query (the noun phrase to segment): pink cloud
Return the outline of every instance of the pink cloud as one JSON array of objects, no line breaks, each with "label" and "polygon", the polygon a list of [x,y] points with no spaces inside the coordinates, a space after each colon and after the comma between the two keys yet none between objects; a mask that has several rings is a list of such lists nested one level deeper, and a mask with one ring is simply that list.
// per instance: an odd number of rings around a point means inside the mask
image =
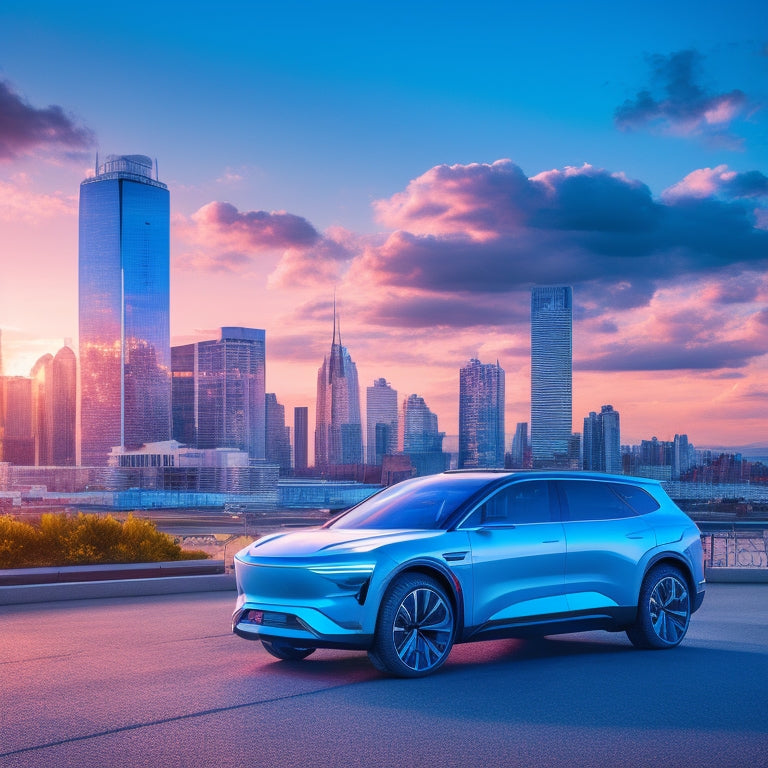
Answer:
[{"label": "pink cloud", "polygon": [[33,190],[31,181],[25,174],[19,174],[10,182],[0,181],[0,220],[13,221],[22,221],[31,223],[57,216],[75,216],[77,212],[77,198],[63,193],[45,194],[38,193]]},{"label": "pink cloud", "polygon": [[0,160],[9,160],[21,154],[34,152],[36,150],[52,150],[59,152],[80,154],[95,145],[95,135],[90,129],[80,125],[58,105],[53,105],[40,109],[29,104],[17,93],[7,81],[0,80]]},{"label": "pink cloud", "polygon": [[305,218],[282,211],[240,211],[231,203],[215,201],[203,206],[188,218],[178,215],[173,220],[175,234],[189,246],[177,263],[209,271],[246,272],[257,259],[274,255],[280,259],[274,272],[270,277],[270,284],[274,286],[317,283],[337,280],[344,264],[352,256],[347,249],[354,237],[341,228],[333,228],[323,235]]}]

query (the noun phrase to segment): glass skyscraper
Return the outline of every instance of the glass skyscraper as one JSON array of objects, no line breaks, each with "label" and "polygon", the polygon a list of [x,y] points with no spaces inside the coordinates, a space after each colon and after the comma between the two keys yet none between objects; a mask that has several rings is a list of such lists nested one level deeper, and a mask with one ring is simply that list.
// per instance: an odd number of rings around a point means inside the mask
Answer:
[{"label": "glass skyscraper", "polygon": [[105,466],[112,446],[134,448],[146,443],[171,439],[171,376],[169,303],[169,193],[166,185],[153,178],[151,158],[142,155],[110,156],[97,168],[94,176],[81,182],[79,212],[79,331],[81,378],[81,461],[83,465]]},{"label": "glass skyscraper", "polygon": [[466,366],[460,369],[459,428],[459,445],[458,468],[500,468],[504,466],[505,420],[505,375],[499,364],[482,364],[478,359],[472,359]]},{"label": "glass skyscraper", "polygon": [[544,467],[567,463],[569,441],[572,434],[572,288],[567,286],[537,286],[532,289],[531,304],[531,447],[534,467]]},{"label": "glass skyscraper", "polygon": [[199,448],[236,448],[247,452],[251,459],[264,459],[266,449],[265,330],[239,327],[222,327],[219,339],[172,347],[173,395],[173,437],[183,444]]},{"label": "glass skyscraper", "polygon": [[622,461],[620,449],[620,414],[610,405],[603,405],[599,414],[592,412],[584,419],[582,459],[582,466],[584,470],[588,470],[620,474],[622,470]]}]

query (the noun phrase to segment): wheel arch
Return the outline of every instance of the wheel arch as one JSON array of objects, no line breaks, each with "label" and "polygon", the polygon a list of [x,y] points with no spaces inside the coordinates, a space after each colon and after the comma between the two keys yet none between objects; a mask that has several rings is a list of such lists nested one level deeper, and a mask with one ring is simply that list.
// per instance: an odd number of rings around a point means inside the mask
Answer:
[{"label": "wheel arch", "polygon": [[678,553],[672,552],[664,552],[656,555],[650,560],[645,569],[641,583],[643,583],[652,569],[660,565],[668,565],[676,568],[681,572],[685,579],[692,599],[696,594],[696,588],[692,568],[686,559]]},{"label": "wheel arch", "polygon": [[456,623],[455,632],[455,642],[458,642],[462,634],[464,625],[464,599],[462,587],[458,579],[450,569],[437,561],[429,559],[408,561],[392,572],[382,592],[382,597],[377,608],[377,616],[376,620],[377,626],[384,598],[393,585],[401,576],[413,573],[424,575],[435,579],[445,590],[452,604]]}]

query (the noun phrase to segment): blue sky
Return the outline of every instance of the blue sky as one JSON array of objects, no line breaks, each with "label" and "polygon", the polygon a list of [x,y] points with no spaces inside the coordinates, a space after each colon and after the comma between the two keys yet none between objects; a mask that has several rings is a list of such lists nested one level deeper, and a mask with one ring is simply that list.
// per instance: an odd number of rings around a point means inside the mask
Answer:
[{"label": "blue sky", "polygon": [[[768,202],[768,9],[763,2],[542,3],[355,2],[65,4],[6,1],[0,10],[0,77],[13,104],[24,106],[20,127],[0,123],[7,150],[0,161],[0,251],[6,267],[0,306],[7,365],[23,368],[65,337],[76,338],[76,198],[79,183],[94,163],[95,153],[144,153],[156,158],[172,199],[172,332],[176,341],[209,337],[220,325],[243,324],[267,329],[273,387],[286,406],[312,404],[315,374],[329,341],[329,296],[338,289],[346,343],[366,385],[385,375],[402,395],[423,394],[448,433],[455,431],[458,368],[471,355],[500,360],[508,375],[508,432],[528,417],[527,286],[548,276],[543,271],[515,280],[548,247],[571,257],[551,258],[551,283],[568,273],[578,309],[574,421],[610,401],[622,412],[627,438],[687,431],[694,443],[767,441],[765,375],[767,346],[759,343],[768,288],[761,254]],[[622,272],[637,238],[612,239],[606,234],[649,204],[669,225],[645,254],[651,258]],[[522,201],[545,187],[557,196],[555,220],[548,202],[547,238],[538,239],[544,208],[532,213]],[[450,282],[469,263],[502,275],[499,286]],[[560,193],[576,174],[584,189],[578,227],[573,225],[575,192]],[[706,240],[724,236],[716,254],[692,235],[702,224],[722,221],[722,229],[701,227]],[[52,104],[61,108],[62,123],[31,133]],[[297,222],[317,233],[311,249],[291,239]],[[525,191],[506,166],[492,165],[503,158],[535,182]],[[601,238],[555,237],[558,232],[583,232],[587,219]],[[526,210],[525,232],[511,228],[508,221]],[[430,173],[441,165],[458,169],[452,174]],[[652,354],[645,337],[667,352]],[[463,171],[479,163],[485,176]],[[43,312],[30,296],[45,296]],[[477,225],[491,217],[496,229]]]}]

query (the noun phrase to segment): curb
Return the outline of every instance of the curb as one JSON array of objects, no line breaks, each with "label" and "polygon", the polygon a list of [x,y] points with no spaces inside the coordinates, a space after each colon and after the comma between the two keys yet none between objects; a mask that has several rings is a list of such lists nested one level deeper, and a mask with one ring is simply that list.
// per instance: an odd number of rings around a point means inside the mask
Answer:
[{"label": "curb", "polygon": [[705,569],[705,577],[708,583],[768,583],[768,568],[737,568],[722,567],[718,568],[709,568]]},{"label": "curb", "polygon": [[0,605],[17,605],[57,601],[162,595],[220,591],[235,591],[236,587],[234,574],[216,574],[214,575],[174,576],[154,578],[118,579],[107,581],[97,581],[43,584],[30,584],[0,587]]}]

